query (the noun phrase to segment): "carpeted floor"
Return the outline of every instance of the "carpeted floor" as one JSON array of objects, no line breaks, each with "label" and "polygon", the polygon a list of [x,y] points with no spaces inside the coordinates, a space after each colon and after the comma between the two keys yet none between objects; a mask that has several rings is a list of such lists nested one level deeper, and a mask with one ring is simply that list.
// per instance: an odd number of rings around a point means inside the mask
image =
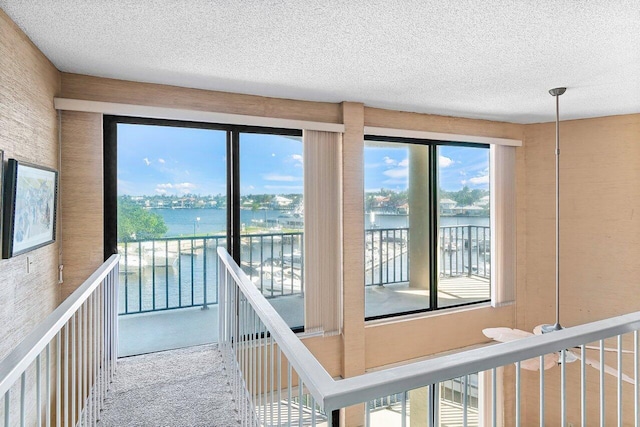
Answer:
[{"label": "carpeted floor", "polygon": [[139,426],[149,427],[210,426],[221,426],[228,427],[240,425],[233,404],[228,379],[221,356],[216,345],[204,345],[119,359],[116,378],[105,402],[105,407],[98,425],[114,427]]}]

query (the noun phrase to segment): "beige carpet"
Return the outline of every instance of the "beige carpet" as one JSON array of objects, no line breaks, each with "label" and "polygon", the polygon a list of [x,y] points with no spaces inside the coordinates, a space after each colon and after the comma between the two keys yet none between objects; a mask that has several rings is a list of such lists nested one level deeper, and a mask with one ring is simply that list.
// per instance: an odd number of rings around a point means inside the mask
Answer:
[{"label": "beige carpet", "polygon": [[116,378],[105,402],[105,407],[98,425],[119,427],[132,426],[158,427],[201,426],[221,426],[228,427],[240,424],[233,406],[232,397],[222,357],[215,345],[204,345],[119,359]]}]

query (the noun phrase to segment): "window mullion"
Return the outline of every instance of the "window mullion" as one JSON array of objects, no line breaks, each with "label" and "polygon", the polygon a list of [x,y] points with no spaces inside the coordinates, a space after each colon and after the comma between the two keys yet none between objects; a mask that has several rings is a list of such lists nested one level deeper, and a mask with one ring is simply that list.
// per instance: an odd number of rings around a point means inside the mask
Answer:
[{"label": "window mullion", "polygon": [[437,291],[438,271],[438,187],[437,179],[438,175],[438,164],[437,145],[431,144],[429,147],[429,205],[430,243],[429,260],[430,282],[429,288],[430,302],[430,309],[434,310],[438,308],[438,295]]}]

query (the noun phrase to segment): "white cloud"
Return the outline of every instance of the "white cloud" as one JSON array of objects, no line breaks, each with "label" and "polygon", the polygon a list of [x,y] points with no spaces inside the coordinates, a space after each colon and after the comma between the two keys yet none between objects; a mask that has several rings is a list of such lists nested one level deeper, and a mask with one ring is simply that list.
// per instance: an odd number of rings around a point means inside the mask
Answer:
[{"label": "white cloud", "polygon": [[165,160],[161,158],[159,158],[158,161],[159,163],[164,164],[165,164]]},{"label": "white cloud", "polygon": [[267,181],[289,182],[298,181],[302,180],[302,178],[297,177],[290,175],[283,175],[275,173],[271,173],[263,175],[262,174],[262,178]]},{"label": "white cloud", "polygon": [[452,159],[442,155],[440,156],[439,157],[439,167],[444,168],[445,168],[453,164],[454,162]]},{"label": "white cloud", "polygon": [[383,160],[386,165],[393,166],[397,165],[397,161],[393,159],[388,156],[385,156],[383,159]]},{"label": "white cloud", "polygon": [[408,167],[409,163],[408,158],[405,158],[405,159],[399,162],[398,165],[400,167]]},{"label": "white cloud", "polygon": [[383,181],[383,184],[388,187],[391,186],[395,186],[401,188],[406,188],[408,184],[408,179],[404,178],[404,179],[400,178],[398,179],[390,179]]},{"label": "white cloud", "polygon": [[387,170],[383,172],[383,174],[393,179],[405,178],[408,177],[408,168],[404,167],[406,168],[396,168]]},{"label": "white cloud", "polygon": [[298,162],[303,163],[303,156],[298,154],[295,154],[291,155],[291,157],[293,160]]},{"label": "white cloud", "polygon": [[174,189],[181,190],[181,191],[188,190],[192,189],[196,187],[195,184],[189,182],[186,182],[182,183],[174,184]]},{"label": "white cloud", "polygon": [[143,158],[143,160],[147,167],[148,166],[151,164],[151,163],[148,158]]},{"label": "white cloud", "polygon": [[274,153],[272,153],[271,156],[274,157],[277,155]]},{"label": "white cloud", "polygon": [[489,182],[489,174],[477,177],[476,177],[469,179],[469,183],[473,184],[474,185],[488,184]]},{"label": "white cloud", "polygon": [[264,188],[268,190],[278,190],[283,191],[285,190],[290,191],[301,191],[303,190],[303,186],[290,185],[265,185]]},{"label": "white cloud", "polygon": [[196,185],[192,183],[188,182],[184,182],[182,183],[165,183],[157,184],[155,191],[160,194],[165,194],[169,193],[169,190],[173,190],[171,192],[175,194],[176,193],[186,194],[196,187]]}]

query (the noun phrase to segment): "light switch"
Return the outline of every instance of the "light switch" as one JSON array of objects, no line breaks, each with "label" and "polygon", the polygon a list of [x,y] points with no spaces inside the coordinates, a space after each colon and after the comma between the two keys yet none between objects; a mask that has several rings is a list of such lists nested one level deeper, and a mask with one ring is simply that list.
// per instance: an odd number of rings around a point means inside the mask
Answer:
[{"label": "light switch", "polygon": [[27,263],[26,270],[27,274],[30,274],[32,269],[32,266],[33,262],[30,256],[28,256],[26,257]]}]

